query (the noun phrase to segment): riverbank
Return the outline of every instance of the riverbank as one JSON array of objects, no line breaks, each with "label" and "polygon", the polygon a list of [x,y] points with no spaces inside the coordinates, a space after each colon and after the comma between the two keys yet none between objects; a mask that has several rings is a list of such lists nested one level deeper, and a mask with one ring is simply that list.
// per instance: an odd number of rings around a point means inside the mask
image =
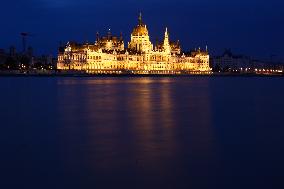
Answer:
[{"label": "riverbank", "polygon": [[218,73],[211,73],[201,74],[191,73],[169,74],[140,74],[122,73],[116,74],[118,73],[111,73],[107,74],[103,73],[89,73],[78,71],[69,71],[47,70],[38,70],[24,71],[14,70],[11,70],[7,71],[0,71],[0,77],[193,77],[191,76],[198,77],[202,77],[206,76],[211,77],[241,77],[239,76],[246,77],[283,77],[284,75],[283,73]]}]

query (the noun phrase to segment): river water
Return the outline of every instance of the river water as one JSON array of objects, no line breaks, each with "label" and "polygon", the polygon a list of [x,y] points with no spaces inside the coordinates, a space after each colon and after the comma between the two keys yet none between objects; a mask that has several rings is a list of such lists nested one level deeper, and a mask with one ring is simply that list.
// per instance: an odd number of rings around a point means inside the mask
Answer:
[{"label": "river water", "polygon": [[0,77],[0,116],[1,178],[0,188],[54,188],[66,188],[70,189],[87,188],[227,188],[259,188],[283,188],[284,172],[284,78],[268,77],[144,77],[97,77]]}]

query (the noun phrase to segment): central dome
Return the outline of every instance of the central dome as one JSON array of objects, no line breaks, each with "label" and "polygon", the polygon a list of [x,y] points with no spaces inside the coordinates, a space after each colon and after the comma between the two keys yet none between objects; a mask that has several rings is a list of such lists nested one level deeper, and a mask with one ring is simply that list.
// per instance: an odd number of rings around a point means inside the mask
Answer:
[{"label": "central dome", "polygon": [[138,20],[138,24],[133,30],[132,35],[135,36],[148,36],[148,30],[145,24],[143,24],[142,19],[142,14],[140,13]]},{"label": "central dome", "polygon": [[146,25],[139,25],[133,29],[132,35],[135,36],[148,36],[148,31],[146,27]]}]

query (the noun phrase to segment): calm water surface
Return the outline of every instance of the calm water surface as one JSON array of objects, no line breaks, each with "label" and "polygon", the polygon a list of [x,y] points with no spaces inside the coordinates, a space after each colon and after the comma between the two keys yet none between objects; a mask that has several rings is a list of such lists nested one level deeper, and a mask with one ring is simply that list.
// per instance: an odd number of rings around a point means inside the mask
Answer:
[{"label": "calm water surface", "polygon": [[1,177],[0,188],[54,189],[61,188],[71,189],[88,188],[235,188],[251,189],[284,188],[284,78],[200,77],[176,78],[65,78],[1,77],[0,82],[0,148],[0,163]]}]

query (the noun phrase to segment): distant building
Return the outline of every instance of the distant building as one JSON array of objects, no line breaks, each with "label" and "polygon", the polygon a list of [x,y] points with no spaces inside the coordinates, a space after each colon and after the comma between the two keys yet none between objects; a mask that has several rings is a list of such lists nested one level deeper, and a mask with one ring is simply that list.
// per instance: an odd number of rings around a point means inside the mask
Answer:
[{"label": "distant building", "polygon": [[221,56],[217,56],[211,57],[210,63],[212,68],[213,68],[213,71],[232,72],[277,72],[281,70],[283,70],[280,62],[277,63],[269,61],[260,60],[254,59],[250,57],[242,55],[235,55],[231,52],[232,51],[227,49]]},{"label": "distant building", "polygon": [[16,48],[13,46],[11,46],[9,50],[9,56],[13,57],[16,56]]},{"label": "distant building", "polygon": [[113,36],[109,31],[106,37],[99,37],[97,33],[97,41],[94,43],[88,43],[80,44],[73,42],[68,42],[66,46],[59,48],[58,61],[57,68],[63,70],[81,70],[90,73],[119,73],[122,71],[133,73],[143,73],[141,74],[154,73],[171,74],[196,72],[201,73],[211,73],[211,70],[209,66],[209,55],[207,51],[201,51],[201,49],[187,53],[182,53],[179,41],[177,42],[170,42],[169,33],[166,27],[163,43],[159,43],[154,46],[151,41],[147,27],[142,20],[142,16],[141,13],[138,19],[138,25],[133,30],[131,36],[131,40],[128,44],[126,49],[124,43],[122,36],[118,37]]},{"label": "distant building", "polygon": [[16,52],[16,48],[12,45],[7,53],[6,53],[4,49],[0,49],[0,69],[22,70],[31,69],[56,69],[57,62],[57,58],[55,58],[51,55],[34,56],[32,47],[28,47],[27,51],[24,53],[18,53]]},{"label": "distant building", "polygon": [[213,57],[212,58],[210,62],[212,67],[214,68],[218,67],[222,69],[234,69],[250,67],[252,66],[250,57],[242,55],[233,55],[233,54],[230,49],[229,51],[228,48],[221,56],[217,56]]},{"label": "distant building", "polygon": [[26,51],[27,56],[31,58],[32,56],[33,58],[33,48],[32,47],[28,47],[27,52]]},{"label": "distant building", "polygon": [[55,67],[56,67],[57,62],[57,58],[54,58],[53,55],[41,55],[43,56],[35,57],[33,58],[33,62],[34,64],[39,63],[43,65],[51,65]]},{"label": "distant building", "polygon": [[7,56],[4,49],[0,49],[0,64],[3,64],[5,61],[7,57]]}]

